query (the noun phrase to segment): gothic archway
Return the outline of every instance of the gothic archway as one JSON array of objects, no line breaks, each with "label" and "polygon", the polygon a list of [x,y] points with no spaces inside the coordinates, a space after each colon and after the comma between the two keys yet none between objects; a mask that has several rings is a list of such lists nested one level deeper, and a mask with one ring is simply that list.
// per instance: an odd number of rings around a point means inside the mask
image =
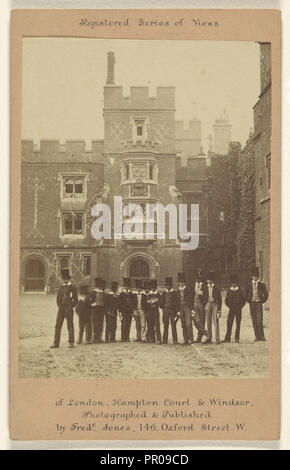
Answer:
[{"label": "gothic archway", "polygon": [[31,258],[25,263],[24,274],[24,292],[43,292],[45,289],[45,264],[39,259],[35,258]]}]

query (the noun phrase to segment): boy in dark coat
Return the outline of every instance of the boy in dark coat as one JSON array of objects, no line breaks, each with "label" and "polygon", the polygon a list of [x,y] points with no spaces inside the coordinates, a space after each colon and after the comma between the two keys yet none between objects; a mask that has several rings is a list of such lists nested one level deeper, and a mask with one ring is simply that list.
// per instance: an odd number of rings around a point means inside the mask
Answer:
[{"label": "boy in dark coat", "polygon": [[195,314],[193,320],[194,324],[198,330],[198,335],[196,343],[201,343],[203,335],[207,336],[207,333],[205,329],[205,314],[204,297],[204,293],[205,283],[202,274],[201,269],[197,268],[195,272],[195,276],[193,288],[193,306]]},{"label": "boy in dark coat", "polygon": [[193,300],[192,295],[192,291],[186,284],[185,272],[178,272],[178,282],[179,286],[177,292],[177,307],[181,321],[183,333],[184,345],[193,344],[193,335],[192,316]]},{"label": "boy in dark coat", "polygon": [[54,342],[50,348],[58,348],[59,346],[62,326],[65,319],[67,320],[67,325],[69,338],[68,341],[71,348],[74,346],[74,333],[73,314],[73,310],[78,301],[77,291],[75,286],[72,285],[71,280],[69,269],[62,269],[61,273],[63,284],[59,289],[57,297],[57,302],[58,310],[55,328]]},{"label": "boy in dark coat", "polygon": [[169,321],[171,325],[172,339],[174,344],[177,344],[178,342],[177,332],[175,318],[177,314],[177,297],[176,292],[173,288],[173,283],[171,277],[166,277],[165,280],[166,290],[161,294],[160,299],[160,305],[163,311],[163,323],[164,327],[163,332],[163,343],[167,345],[168,339]]},{"label": "boy in dark coat", "polygon": [[130,278],[123,278],[123,284],[124,288],[119,297],[119,310],[121,314],[121,342],[130,342],[130,331],[133,314],[136,307],[136,301],[134,295],[130,289],[131,283]]},{"label": "boy in dark coat", "polygon": [[255,341],[266,341],[264,334],[263,319],[263,304],[267,301],[268,297],[268,293],[265,285],[259,278],[259,268],[255,267],[252,271],[252,279],[247,287],[246,294],[246,299],[250,306],[250,311],[255,337]]},{"label": "boy in dark coat", "polygon": [[238,344],[240,337],[240,327],[241,321],[242,309],[245,304],[245,299],[242,291],[239,286],[237,276],[232,274],[231,279],[231,284],[226,296],[225,303],[229,310],[227,321],[227,329],[224,341],[222,342],[231,342],[231,336],[234,319],[236,320],[235,341]]},{"label": "boy in dark coat", "polygon": [[105,340],[107,342],[115,342],[116,338],[117,316],[119,305],[118,282],[111,282],[111,289],[108,293],[105,298],[106,321]]},{"label": "boy in dark coat", "polygon": [[80,289],[78,302],[75,308],[75,312],[76,312],[79,318],[79,333],[78,344],[82,343],[83,334],[85,330],[86,340],[86,344],[91,344],[92,334],[91,311],[90,298],[88,289],[88,285],[81,285]]}]

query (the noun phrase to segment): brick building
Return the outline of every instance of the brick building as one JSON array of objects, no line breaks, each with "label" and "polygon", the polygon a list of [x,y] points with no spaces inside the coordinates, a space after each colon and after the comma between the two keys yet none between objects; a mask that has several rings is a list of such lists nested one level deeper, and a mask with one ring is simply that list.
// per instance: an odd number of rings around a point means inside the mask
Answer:
[{"label": "brick building", "polygon": [[[114,53],[108,53],[108,67],[107,80],[104,90],[104,140],[93,141],[90,150],[86,149],[84,141],[66,141],[65,146],[54,140],[42,140],[38,149],[31,140],[23,140],[22,146],[21,223],[21,289],[25,292],[41,291],[46,292],[54,291],[59,285],[61,268],[70,267],[75,284],[85,281],[90,284],[95,276],[101,276],[107,281],[113,280],[120,281],[128,275],[133,279],[156,278],[159,285],[163,285],[165,276],[172,276],[176,282],[177,271],[184,270],[191,279],[196,266],[206,268],[208,175],[207,160],[201,149],[201,123],[197,120],[190,121],[187,129],[181,121],[175,121],[175,89],[171,87],[157,87],[155,97],[150,96],[148,87],[131,87],[129,96],[123,96],[122,88],[114,84]],[[115,196],[122,196],[123,204],[134,203],[141,205],[158,202],[163,204],[184,202],[200,204],[200,242],[198,250],[185,253],[180,250],[180,240],[168,238],[168,230],[164,239],[156,239],[156,218],[152,217],[153,231],[151,240],[126,240],[122,235],[117,239],[96,241],[91,234],[92,223],[91,208],[97,203],[104,202],[113,209]]]},{"label": "brick building", "polygon": [[260,86],[261,86],[259,98],[254,107],[254,133],[252,138],[253,150],[255,158],[256,197],[255,206],[255,242],[256,262],[260,269],[260,275],[269,287],[270,285],[270,193],[271,171],[271,43],[260,43]]}]

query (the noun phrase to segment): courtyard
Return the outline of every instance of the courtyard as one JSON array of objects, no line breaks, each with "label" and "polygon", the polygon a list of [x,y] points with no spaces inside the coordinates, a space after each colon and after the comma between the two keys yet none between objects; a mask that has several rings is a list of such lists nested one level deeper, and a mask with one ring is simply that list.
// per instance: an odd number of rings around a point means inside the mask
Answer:
[{"label": "courtyard", "polygon": [[[130,343],[120,343],[120,321],[118,317],[117,342],[106,344],[80,345],[76,344],[73,349],[68,349],[66,322],[63,327],[60,349],[49,349],[53,341],[55,321],[57,309],[55,296],[42,294],[26,294],[20,296],[19,329],[19,377],[24,378],[205,378],[260,378],[268,375],[268,342],[253,342],[254,337],[248,305],[243,308],[240,343],[202,345],[197,343],[190,346],[182,345],[182,333],[180,320],[177,324],[179,345],[172,344],[171,333],[169,329],[169,345],[143,344],[133,341],[136,337],[135,320],[132,321]],[[223,303],[222,315],[220,321],[221,340],[226,330],[227,309]],[[265,337],[269,338],[269,310],[264,310]],[[74,315],[75,334],[76,340],[78,333],[78,317]],[[194,338],[198,336],[194,327]],[[163,327],[161,314],[161,332]]]}]

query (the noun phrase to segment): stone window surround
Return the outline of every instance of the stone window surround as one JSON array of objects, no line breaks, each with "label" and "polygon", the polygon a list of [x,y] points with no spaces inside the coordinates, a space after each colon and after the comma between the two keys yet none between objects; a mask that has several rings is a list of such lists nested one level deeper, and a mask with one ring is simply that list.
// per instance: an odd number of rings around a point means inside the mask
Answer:
[{"label": "stone window surround", "polygon": [[[142,164],[146,164],[146,178],[142,179],[142,183],[153,184],[158,184],[158,165],[156,159],[150,158],[139,158],[141,157],[136,158],[132,156],[125,159],[120,162],[121,178],[121,184],[128,184],[141,182],[137,178],[133,178],[132,175],[133,164],[138,163]],[[150,165],[153,165],[153,179],[149,179],[150,173]],[[126,179],[127,169],[127,165],[129,165],[129,179]]]},{"label": "stone window surround", "polygon": [[56,257],[57,263],[56,268],[57,266],[56,273],[58,277],[61,277],[61,272],[60,259],[63,257],[67,257],[69,261],[68,262],[68,268],[71,272],[72,260],[72,252],[68,252],[64,251],[65,252],[56,252]]},{"label": "stone window surround", "polygon": [[91,262],[92,261],[92,257],[90,252],[83,252],[81,253],[82,271],[82,276],[90,278],[91,276],[92,266],[90,266],[90,272],[89,274],[85,274],[85,258],[90,258]]},{"label": "stone window surround", "polygon": [[[75,201],[86,201],[87,199],[87,183],[89,175],[88,173],[79,171],[77,172],[63,172],[59,173],[58,178],[60,182],[60,199],[65,202],[74,200]],[[74,180],[81,179],[83,180],[83,189],[82,196],[80,197],[74,197],[70,198],[65,196],[65,180],[69,179],[70,178]]]},{"label": "stone window surround", "polygon": [[[59,229],[59,237],[62,239],[84,239],[86,236],[86,214],[84,210],[66,210],[64,209],[59,211],[60,226]],[[63,228],[63,215],[67,213],[78,214],[82,214],[82,233],[80,234],[65,234]]]}]

